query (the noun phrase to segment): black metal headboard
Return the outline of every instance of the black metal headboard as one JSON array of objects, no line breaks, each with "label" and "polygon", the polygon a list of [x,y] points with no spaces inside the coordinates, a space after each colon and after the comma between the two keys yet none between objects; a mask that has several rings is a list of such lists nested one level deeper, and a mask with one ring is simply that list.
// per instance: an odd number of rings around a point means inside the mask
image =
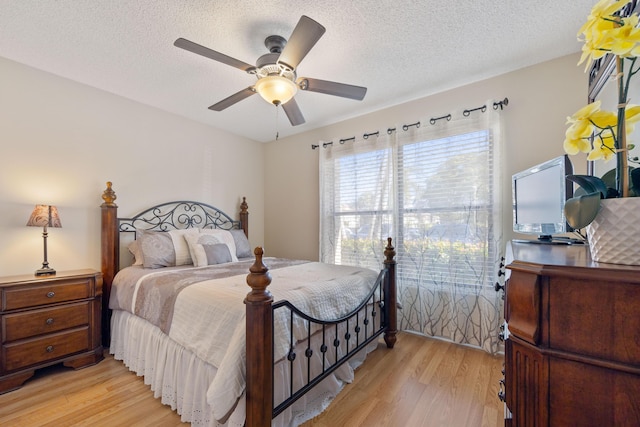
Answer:
[{"label": "black metal headboard", "polygon": [[117,238],[118,252],[118,268],[130,265],[133,261],[133,256],[127,248],[136,237],[135,231],[142,230],[167,232],[172,230],[194,228],[204,228],[229,230],[234,229],[242,229],[248,238],[248,207],[244,196],[239,214],[240,220],[235,220],[229,215],[214,206],[205,203],[194,201],[172,201],[150,207],[130,218],[117,218],[117,234],[122,235]]},{"label": "black metal headboard", "polygon": [[[228,215],[212,205],[194,201],[175,201],[156,205],[130,218],[118,218],[120,232],[134,232],[138,230],[167,231],[179,229],[196,228],[239,229],[243,229],[241,220],[235,221]],[[242,204],[247,205],[244,199]]]}]

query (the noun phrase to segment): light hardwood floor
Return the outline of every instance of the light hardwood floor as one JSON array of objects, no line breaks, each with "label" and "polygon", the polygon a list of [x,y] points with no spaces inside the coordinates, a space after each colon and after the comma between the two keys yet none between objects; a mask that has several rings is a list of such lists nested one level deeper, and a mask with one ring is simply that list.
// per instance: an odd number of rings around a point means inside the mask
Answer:
[{"label": "light hardwood floor", "polygon": [[[503,424],[503,408],[497,397],[499,381],[502,377],[502,358],[490,356],[482,351],[412,334],[400,333],[394,349],[389,351],[382,343],[378,350],[370,354],[366,363],[356,371],[356,378],[352,384],[348,384],[325,412],[303,425],[307,427],[374,426],[403,427],[407,426],[496,427]],[[180,422],[180,417],[168,407],[161,404],[139,377],[130,371],[121,363],[109,356],[95,366],[76,371],[58,366],[42,369],[20,389],[0,396],[0,426],[110,426],[170,426],[189,425]]]}]

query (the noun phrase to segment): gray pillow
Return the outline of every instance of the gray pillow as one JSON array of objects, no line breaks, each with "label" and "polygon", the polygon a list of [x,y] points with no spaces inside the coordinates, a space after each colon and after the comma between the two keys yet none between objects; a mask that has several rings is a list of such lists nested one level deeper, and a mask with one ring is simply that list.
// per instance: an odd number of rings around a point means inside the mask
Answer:
[{"label": "gray pillow", "polygon": [[203,244],[202,246],[204,249],[207,259],[207,264],[210,265],[225,263],[232,261],[231,253],[227,245],[223,243],[218,243],[214,244]]},{"label": "gray pillow", "polygon": [[143,268],[158,268],[176,265],[176,255],[172,238],[168,232],[159,232],[140,230],[137,233],[137,238],[143,257]]},{"label": "gray pillow", "polygon": [[249,242],[243,230],[239,229],[232,229],[230,231],[234,239],[236,247],[236,254],[237,258],[243,258],[252,257],[253,255]]}]

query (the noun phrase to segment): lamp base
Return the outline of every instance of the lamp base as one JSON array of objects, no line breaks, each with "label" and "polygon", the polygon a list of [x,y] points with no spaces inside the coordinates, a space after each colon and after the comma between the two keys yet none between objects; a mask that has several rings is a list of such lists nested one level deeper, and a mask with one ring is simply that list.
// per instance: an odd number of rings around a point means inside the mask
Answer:
[{"label": "lamp base", "polygon": [[43,276],[54,275],[56,274],[56,270],[52,268],[46,267],[48,268],[43,268],[36,270],[35,275],[38,276]]}]

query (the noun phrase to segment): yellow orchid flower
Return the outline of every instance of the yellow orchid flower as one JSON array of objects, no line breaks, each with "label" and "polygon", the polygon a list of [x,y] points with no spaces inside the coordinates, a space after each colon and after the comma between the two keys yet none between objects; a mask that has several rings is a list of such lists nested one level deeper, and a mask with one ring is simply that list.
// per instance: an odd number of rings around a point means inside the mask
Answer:
[{"label": "yellow orchid flower", "polygon": [[589,119],[591,115],[599,111],[601,106],[601,100],[597,100],[596,102],[590,103],[583,107],[567,119],[567,123],[573,123],[580,120]]},{"label": "yellow orchid flower", "polygon": [[566,138],[570,139],[574,139],[587,138],[591,135],[594,129],[593,123],[590,120],[585,119],[579,120],[573,123],[573,125],[568,128],[565,134]]},{"label": "yellow orchid flower", "polygon": [[637,28],[638,22],[638,15],[634,15],[623,19],[623,25],[614,29],[610,30],[607,36],[610,41],[610,51],[616,55],[624,57],[629,56],[634,56],[631,54],[640,42],[640,29]]},{"label": "yellow orchid flower", "polygon": [[614,146],[614,142],[613,137],[609,136],[601,139],[599,144],[595,144],[594,148],[590,151],[588,157],[587,155],[587,160],[592,161],[602,159],[606,161],[612,158],[617,151]]},{"label": "yellow orchid flower", "polygon": [[573,138],[575,139],[566,138],[563,143],[563,147],[566,153],[570,155],[574,155],[580,152],[588,153],[591,149],[591,146],[588,139],[580,138]]},{"label": "yellow orchid flower", "polygon": [[626,106],[625,115],[625,120],[627,124],[633,124],[639,121],[640,121],[640,105],[630,104]]},{"label": "yellow orchid flower", "polygon": [[[621,20],[613,14],[626,5],[627,2],[614,0],[600,0],[593,8],[586,22],[581,28],[578,34],[578,40],[583,40],[584,44],[582,50],[582,55],[578,64],[579,65],[586,61],[586,68],[585,70],[589,68],[593,60],[597,60],[613,50],[622,51],[627,55],[637,46],[633,40],[634,36],[632,31],[635,26],[631,18]],[[622,31],[622,36],[615,31]],[[624,36],[624,32],[629,33]]]},{"label": "yellow orchid flower", "polygon": [[617,124],[617,113],[609,111],[595,111],[589,118],[594,125],[600,129],[604,129],[608,127],[615,127]]},{"label": "yellow orchid flower", "polygon": [[607,46],[605,42],[602,41],[602,37],[597,39],[592,39],[586,40],[582,48],[582,55],[577,65],[579,65],[586,61],[586,66],[585,71],[587,71],[590,66],[592,61],[600,58],[606,55],[610,49],[610,46]]},{"label": "yellow orchid flower", "polygon": [[640,105],[631,105],[631,104],[626,107],[625,114],[625,127],[626,131],[627,139],[629,139],[634,131],[636,122],[640,121]]},{"label": "yellow orchid flower", "polygon": [[605,18],[609,17],[627,4],[625,2],[614,0],[600,0],[592,9],[584,25],[579,29],[578,35],[588,33],[592,28],[592,27],[597,25]]}]

